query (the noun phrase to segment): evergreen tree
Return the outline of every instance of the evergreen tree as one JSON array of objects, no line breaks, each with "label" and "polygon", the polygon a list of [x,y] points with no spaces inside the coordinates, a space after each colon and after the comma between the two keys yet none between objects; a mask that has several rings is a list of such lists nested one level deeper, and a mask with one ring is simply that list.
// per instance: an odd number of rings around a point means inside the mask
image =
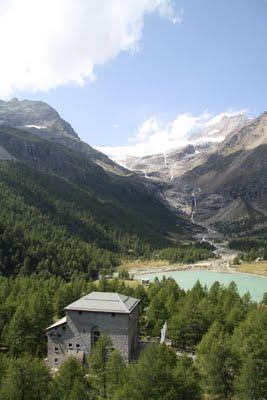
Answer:
[{"label": "evergreen tree", "polygon": [[24,356],[17,359],[10,359],[8,362],[8,366],[2,381],[2,386],[0,392],[0,396],[1,400],[46,400],[48,395],[49,376],[49,372],[40,360],[32,358],[28,356]]},{"label": "evergreen tree", "polygon": [[151,344],[142,352],[140,358],[137,363],[130,366],[128,371],[128,375],[125,384],[115,394],[114,399],[119,400],[142,400],[146,399],[153,400],[175,400],[179,399],[192,400],[196,400],[200,399],[200,393],[199,388],[192,372],[192,366],[185,362],[177,362],[176,354],[171,349],[164,345]]},{"label": "evergreen tree", "polygon": [[93,390],[98,397],[98,398],[103,399],[107,398],[108,374],[110,372],[108,369],[108,362],[110,354],[112,344],[111,339],[104,333],[100,335],[100,336],[89,358],[89,372],[91,377],[91,381]]},{"label": "evergreen tree", "polygon": [[174,378],[177,392],[178,392],[183,400],[193,400],[191,399],[197,400],[202,398],[202,392],[199,383],[200,377],[191,359],[186,356],[178,359],[176,368],[174,370]]},{"label": "evergreen tree", "polygon": [[112,398],[115,391],[124,383],[125,377],[125,371],[126,367],[121,356],[121,355],[118,350],[114,349],[111,353],[107,363],[107,396],[108,398]]},{"label": "evergreen tree", "polygon": [[233,393],[233,387],[235,376],[236,378],[237,362],[235,356],[231,348],[230,339],[229,335],[225,331],[224,327],[218,322],[214,322],[209,330],[200,343],[197,348],[197,366],[202,379],[204,389],[207,393],[220,399],[226,399],[231,397]]},{"label": "evergreen tree", "polygon": [[60,367],[57,375],[52,384],[51,393],[51,398],[48,400],[86,400],[89,395],[89,387],[87,381],[85,377],[85,373],[79,361],[72,357],[69,357]]},{"label": "evergreen tree", "polygon": [[232,345],[234,350],[239,358],[239,373],[235,381],[235,390],[239,398],[243,400],[261,400],[266,397],[267,389],[267,315],[266,310],[262,307],[257,310],[253,310],[249,313],[247,318],[240,325],[235,331],[232,340]]},{"label": "evergreen tree", "polygon": [[19,305],[9,324],[3,334],[5,342],[9,347],[10,353],[15,356],[16,355],[29,352],[33,352],[35,341],[35,337],[34,333],[32,329],[31,322],[28,310],[28,301]]},{"label": "evergreen tree", "polygon": [[262,304],[266,305],[267,307],[267,292],[265,292],[262,299]]}]

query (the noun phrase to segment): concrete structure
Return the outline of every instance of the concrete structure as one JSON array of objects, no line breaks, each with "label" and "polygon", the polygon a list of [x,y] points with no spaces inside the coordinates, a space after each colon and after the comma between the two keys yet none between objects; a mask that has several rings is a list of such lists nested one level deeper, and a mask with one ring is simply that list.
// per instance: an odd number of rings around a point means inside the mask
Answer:
[{"label": "concrete structure", "polygon": [[99,292],[91,292],[91,293],[79,299],[65,308],[66,316],[47,328],[46,330],[48,339],[48,363],[51,368],[57,368],[70,356],[76,357],[82,362],[86,356],[88,356],[96,343],[101,333],[105,333],[112,339],[112,347],[119,350],[123,358],[127,363],[134,356],[138,346],[138,339],[139,335],[138,322],[139,317],[138,308],[139,300],[134,298],[115,293]]}]

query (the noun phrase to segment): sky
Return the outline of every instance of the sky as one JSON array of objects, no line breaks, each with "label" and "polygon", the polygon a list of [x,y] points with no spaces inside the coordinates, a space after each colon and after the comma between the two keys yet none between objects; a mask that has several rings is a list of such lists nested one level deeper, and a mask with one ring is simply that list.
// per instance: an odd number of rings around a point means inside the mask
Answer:
[{"label": "sky", "polygon": [[231,115],[244,110],[250,115],[256,115],[267,109],[267,0],[45,0],[0,0],[0,97],[7,100],[13,97],[44,100],[57,109],[61,116],[69,122],[82,139],[91,144],[109,153],[112,146],[118,153],[145,154],[156,152],[182,142],[190,131],[208,125],[213,118],[224,113]]}]

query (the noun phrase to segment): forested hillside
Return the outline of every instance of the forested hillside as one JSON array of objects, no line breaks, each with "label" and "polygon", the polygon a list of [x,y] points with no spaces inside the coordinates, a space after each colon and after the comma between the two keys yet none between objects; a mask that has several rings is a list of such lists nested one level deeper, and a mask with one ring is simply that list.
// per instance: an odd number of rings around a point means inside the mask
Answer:
[{"label": "forested hillside", "polygon": [[120,257],[135,257],[149,255],[151,250],[169,245],[176,240],[190,234],[192,227],[186,220],[179,218],[164,205],[154,192],[151,185],[146,186],[140,178],[135,176],[123,176],[105,171],[86,156],[63,145],[46,140],[28,132],[3,126],[0,129],[0,146],[14,158],[1,162],[0,167],[0,183],[1,187],[0,198],[0,234],[1,242],[0,269],[2,274],[9,275],[20,273],[29,274],[33,272],[56,274],[69,279],[74,272],[83,272],[87,277],[96,278],[100,270],[110,271],[118,264]]},{"label": "forested hillside", "polygon": [[[130,210],[128,212],[120,206],[110,202],[104,202],[69,181],[56,176],[38,172],[20,163],[13,164],[1,164],[0,169],[0,200],[1,204],[0,213],[0,235],[1,245],[0,270],[5,275],[11,275],[20,271],[28,274],[36,272],[57,274],[69,278],[76,271],[84,272],[89,277],[96,277],[101,268],[109,269],[117,265],[120,255],[140,256],[149,252],[151,240],[161,240],[164,245],[164,237],[163,233],[153,231],[153,227],[142,223],[142,218]],[[138,238],[134,232],[140,234]]]}]

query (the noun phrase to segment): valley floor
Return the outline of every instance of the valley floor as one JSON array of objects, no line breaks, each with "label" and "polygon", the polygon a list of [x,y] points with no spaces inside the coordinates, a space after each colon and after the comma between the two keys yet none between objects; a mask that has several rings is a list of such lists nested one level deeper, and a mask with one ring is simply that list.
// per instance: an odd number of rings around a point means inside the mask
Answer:
[{"label": "valley floor", "polygon": [[239,273],[246,273],[255,274],[261,276],[267,276],[267,262],[243,262],[239,265],[234,265],[233,262],[238,253],[237,251],[229,249],[226,242],[223,242],[219,244],[213,243],[216,247],[215,251],[217,258],[199,262],[186,264],[170,264],[165,260],[160,260],[152,261],[154,260],[144,261],[138,260],[130,262],[126,262],[121,265],[121,269],[127,270],[131,274],[136,274],[140,275],[145,274],[159,272],[181,271],[190,270],[203,270],[216,272]]},{"label": "valley floor", "polygon": [[258,262],[242,262],[242,264],[237,266],[235,269],[237,272],[246,273],[250,273],[259,275],[263,276],[267,276],[267,261],[262,261]]}]

